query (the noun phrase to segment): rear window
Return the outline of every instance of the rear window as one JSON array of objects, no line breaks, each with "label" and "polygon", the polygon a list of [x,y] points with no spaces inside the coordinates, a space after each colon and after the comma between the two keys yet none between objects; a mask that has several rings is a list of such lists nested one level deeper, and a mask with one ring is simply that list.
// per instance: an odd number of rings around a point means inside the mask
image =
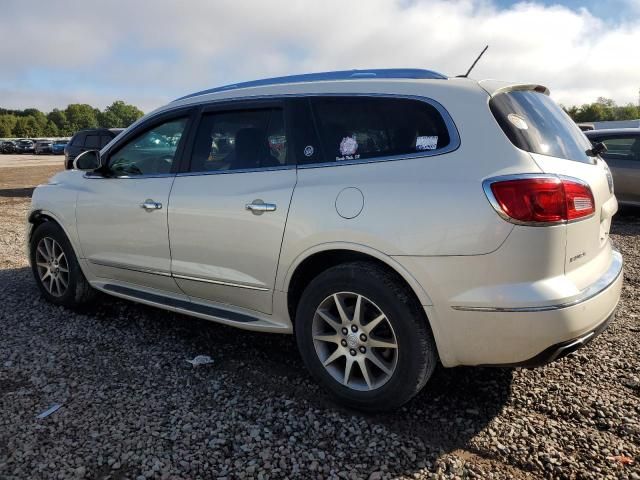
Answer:
[{"label": "rear window", "polygon": [[513,144],[517,147],[528,152],[588,163],[592,163],[592,158],[585,153],[592,146],[579,128],[563,110],[548,96],[542,93],[526,90],[528,91],[513,91],[499,94],[492,98],[489,104],[492,112],[502,129]]},{"label": "rear window", "polygon": [[[451,139],[445,122],[438,110],[430,104],[419,100],[369,97],[318,97],[311,100],[324,160],[326,162],[372,159],[383,157],[434,152],[449,146]],[[313,163],[322,160],[307,155],[309,148],[301,159],[301,163]]]}]

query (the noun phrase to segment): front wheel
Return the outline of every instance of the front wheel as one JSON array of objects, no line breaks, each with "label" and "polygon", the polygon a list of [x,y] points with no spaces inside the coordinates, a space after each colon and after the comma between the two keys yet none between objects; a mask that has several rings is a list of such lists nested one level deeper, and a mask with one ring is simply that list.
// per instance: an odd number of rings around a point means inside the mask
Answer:
[{"label": "front wheel", "polygon": [[414,396],[425,384],[433,372],[438,358],[434,340],[425,315],[418,301],[396,275],[368,262],[353,262],[328,269],[312,281],[305,290],[298,306],[295,322],[297,342],[305,364],[317,381],[327,388],[341,403],[366,411],[379,411],[397,408]]},{"label": "front wheel", "polygon": [[37,227],[32,235],[30,243],[30,259],[33,275],[42,294],[49,302],[68,307],[75,307],[88,302],[94,297],[95,291],[89,284],[81,270],[72,247],[63,230],[53,222],[45,222]]}]

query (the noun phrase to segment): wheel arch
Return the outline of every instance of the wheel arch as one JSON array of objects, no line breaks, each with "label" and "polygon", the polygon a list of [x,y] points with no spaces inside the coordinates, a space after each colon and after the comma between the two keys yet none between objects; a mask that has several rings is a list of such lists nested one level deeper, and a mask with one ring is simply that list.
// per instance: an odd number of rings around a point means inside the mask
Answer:
[{"label": "wheel arch", "polygon": [[342,242],[321,245],[311,248],[302,253],[293,261],[284,278],[282,291],[286,292],[288,313],[293,325],[297,305],[304,290],[311,280],[327,269],[340,264],[355,261],[370,261],[395,274],[404,285],[410,290],[421,305],[432,305],[431,299],[425,290],[411,274],[401,265],[392,258],[377,250],[363,245]]},{"label": "wheel arch", "polygon": [[[38,209],[31,211],[28,217],[28,222],[30,225],[28,232],[27,245],[27,249],[30,249],[31,238],[37,227],[47,222],[53,222],[63,231],[73,249],[77,259],[79,260],[83,258],[82,253],[76,244],[75,239],[65,227],[64,224],[54,213],[44,209]],[[82,262],[79,262],[82,269]]]}]

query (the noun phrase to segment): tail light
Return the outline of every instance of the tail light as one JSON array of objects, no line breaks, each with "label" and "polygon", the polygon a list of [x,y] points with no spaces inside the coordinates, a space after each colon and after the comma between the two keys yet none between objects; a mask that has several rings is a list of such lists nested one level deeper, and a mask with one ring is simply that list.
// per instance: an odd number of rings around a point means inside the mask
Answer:
[{"label": "tail light", "polygon": [[563,178],[551,176],[524,176],[520,178],[492,179],[484,183],[485,192],[495,208],[501,216],[511,222],[536,225],[561,223],[591,216],[595,211],[595,203],[590,187],[586,184],[576,179]]}]

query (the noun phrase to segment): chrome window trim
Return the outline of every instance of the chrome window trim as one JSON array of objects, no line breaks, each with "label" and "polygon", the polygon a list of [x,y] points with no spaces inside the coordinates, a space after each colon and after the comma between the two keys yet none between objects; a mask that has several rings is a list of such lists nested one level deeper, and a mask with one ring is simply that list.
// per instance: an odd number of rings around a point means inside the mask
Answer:
[{"label": "chrome window trim", "polygon": [[289,170],[296,169],[296,164],[290,165],[284,165],[275,167],[255,168],[246,169],[226,170],[211,171],[185,172],[178,173],[175,175],[179,177],[202,176],[212,175],[229,174],[242,173],[263,172],[274,171]]},{"label": "chrome window trim", "polygon": [[[437,156],[453,152],[461,146],[461,140],[458,130],[450,114],[438,101],[426,96],[394,94],[388,93],[303,93],[238,97],[230,99],[211,100],[195,104],[202,106],[225,104],[231,105],[236,102],[278,100],[284,100],[296,98],[337,97],[357,97],[380,98],[403,99],[419,101],[430,105],[436,109],[442,118],[450,138],[449,144],[441,149],[397,155],[388,155],[365,159],[325,162],[309,164],[297,164],[280,167],[270,167],[274,169],[284,169],[283,167],[293,167],[299,169],[317,168],[374,163]],[[265,171],[269,168],[259,168],[255,169],[232,170],[217,172],[179,172],[177,176],[224,173],[241,173],[253,171]]]},{"label": "chrome window trim", "polygon": [[172,276],[177,279],[189,280],[194,281],[219,285],[226,286],[241,288],[260,291],[268,291],[271,289],[267,288],[254,286],[243,284],[239,284],[231,282],[222,281],[209,279],[200,277],[196,277],[179,274],[173,274]]},{"label": "chrome window trim", "polygon": [[541,227],[560,225],[565,225],[589,219],[596,215],[595,208],[593,213],[590,215],[570,220],[564,220],[552,222],[528,222],[515,219],[509,216],[503,211],[493,193],[491,186],[494,183],[504,181],[526,179],[536,178],[543,179],[565,180],[581,184],[593,191],[587,182],[577,178],[569,176],[556,174],[534,173],[524,173],[520,174],[512,174],[493,177],[483,180],[482,187],[485,195],[496,212],[502,219],[512,224],[524,226]]},{"label": "chrome window trim", "polygon": [[98,174],[94,174],[91,172],[87,172],[84,174],[84,178],[92,180],[98,179],[107,180],[130,179],[137,179],[158,178],[176,177],[177,173],[157,174],[152,174],[133,176],[129,176],[125,175],[121,176],[106,176]]},{"label": "chrome window trim", "polygon": [[581,291],[576,297],[569,301],[551,305],[524,307],[485,307],[463,306],[452,306],[451,309],[462,311],[500,313],[508,312],[517,313],[552,311],[571,307],[587,301],[601,293],[608,288],[622,275],[623,269],[623,258],[619,251],[612,249],[612,260],[611,264],[605,273],[595,282]]},{"label": "chrome window trim", "polygon": [[[85,173],[85,178],[93,179],[97,178],[106,179],[131,179],[160,178],[178,176],[214,175],[219,174],[243,173],[292,169],[305,169],[364,164],[430,157],[447,154],[457,150],[461,145],[461,138],[456,125],[448,111],[438,101],[426,96],[385,93],[368,93],[328,92],[326,93],[301,93],[247,96],[201,101],[166,109],[151,115],[145,122],[157,120],[157,117],[168,115],[190,108],[203,108],[214,105],[232,105],[237,103],[251,101],[269,101],[299,98],[330,97],[357,97],[380,98],[403,99],[419,101],[430,105],[436,109],[442,118],[450,138],[449,144],[441,149],[397,155],[390,155],[364,159],[325,162],[309,164],[296,164],[273,167],[205,172],[181,172],[165,174],[155,174],[132,176],[107,177]],[[136,125],[137,129],[142,123]],[[104,153],[109,154],[110,149]]]}]

